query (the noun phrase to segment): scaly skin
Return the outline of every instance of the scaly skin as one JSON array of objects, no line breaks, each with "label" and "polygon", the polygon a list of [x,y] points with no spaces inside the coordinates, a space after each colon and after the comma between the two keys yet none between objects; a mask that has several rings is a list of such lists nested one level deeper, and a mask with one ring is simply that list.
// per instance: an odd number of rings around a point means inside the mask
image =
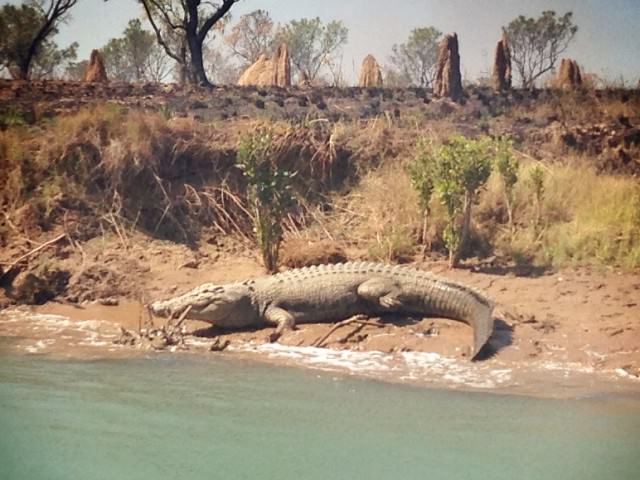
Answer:
[{"label": "scaly skin", "polygon": [[167,317],[181,314],[189,306],[187,318],[205,321],[226,329],[272,326],[277,327],[271,339],[276,340],[286,329],[294,329],[296,324],[338,321],[359,314],[374,316],[391,313],[410,315],[436,315],[463,321],[474,328],[473,359],[492,334],[493,326],[493,302],[474,289],[413,268],[372,263],[352,262],[342,264],[316,266],[290,270],[283,273],[241,282],[222,285],[204,284],[180,296],[152,303],[149,308],[156,315]]}]

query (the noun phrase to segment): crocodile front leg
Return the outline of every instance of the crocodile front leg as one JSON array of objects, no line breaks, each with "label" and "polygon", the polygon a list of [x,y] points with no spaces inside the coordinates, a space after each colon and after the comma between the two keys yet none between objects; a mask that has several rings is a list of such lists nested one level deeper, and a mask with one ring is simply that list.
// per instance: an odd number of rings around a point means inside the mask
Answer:
[{"label": "crocodile front leg", "polygon": [[269,306],[264,314],[264,318],[267,323],[277,326],[276,327],[275,331],[268,336],[268,342],[275,342],[283,334],[285,330],[292,330],[296,328],[295,323],[295,318],[287,310],[277,307]]},{"label": "crocodile front leg", "polygon": [[390,279],[382,277],[374,277],[360,284],[357,289],[357,294],[364,299],[368,301],[381,306],[386,309],[393,310],[403,308],[403,303],[401,299],[402,291],[399,285]]}]

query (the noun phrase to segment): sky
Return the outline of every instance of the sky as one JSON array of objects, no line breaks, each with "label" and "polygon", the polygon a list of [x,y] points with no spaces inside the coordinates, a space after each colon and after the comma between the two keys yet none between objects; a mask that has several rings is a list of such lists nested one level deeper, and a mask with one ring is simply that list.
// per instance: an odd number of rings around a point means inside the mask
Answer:
[{"label": "sky", "polygon": [[[242,0],[230,10],[235,18],[257,9],[267,10],[275,22],[285,23],[292,19],[319,16],[323,21],[342,20],[349,29],[349,38],[343,54],[343,70],[347,78],[354,81],[363,58],[370,53],[382,64],[386,64],[393,45],[405,42],[413,28],[432,25],[444,33],[457,32],[460,45],[461,67],[463,76],[468,79],[475,79],[489,71],[495,45],[500,36],[500,29],[520,14],[537,17],[545,10],[555,10],[559,15],[571,10],[579,30],[565,55],[578,61],[583,71],[593,73],[610,80],[623,79],[634,86],[640,77],[640,0],[372,0]],[[72,19],[62,26],[56,40],[61,47],[75,41],[79,43],[79,58],[87,58],[93,48],[100,48],[111,38],[119,36],[129,20],[142,14],[141,6],[134,0],[80,0],[72,10]]]}]

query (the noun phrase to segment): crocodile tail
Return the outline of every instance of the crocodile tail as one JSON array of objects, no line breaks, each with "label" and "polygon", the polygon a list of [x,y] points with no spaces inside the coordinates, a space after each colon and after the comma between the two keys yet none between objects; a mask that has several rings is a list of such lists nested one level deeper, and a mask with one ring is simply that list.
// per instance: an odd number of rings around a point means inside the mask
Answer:
[{"label": "crocodile tail", "polygon": [[489,339],[493,331],[493,313],[494,303],[482,293],[475,289],[452,281],[431,277],[430,292],[426,299],[427,309],[432,313],[441,315],[467,323],[473,328],[473,348],[471,358],[474,359]]},{"label": "crocodile tail", "polygon": [[478,303],[475,308],[470,323],[472,322],[474,342],[471,358],[474,359],[492,335],[494,322],[493,315],[493,311],[494,305],[492,301],[488,300],[486,302]]}]

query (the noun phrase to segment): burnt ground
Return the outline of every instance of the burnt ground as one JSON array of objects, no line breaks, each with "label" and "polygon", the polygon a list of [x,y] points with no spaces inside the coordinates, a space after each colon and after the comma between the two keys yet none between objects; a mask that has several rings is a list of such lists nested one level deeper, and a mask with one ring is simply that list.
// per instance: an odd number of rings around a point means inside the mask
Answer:
[{"label": "burnt ground", "polygon": [[301,88],[217,86],[207,88],[172,84],[136,84],[122,83],[92,84],[83,82],[49,81],[28,82],[0,79],[0,112],[6,113],[3,119],[0,114],[0,126],[17,120],[33,123],[78,111],[83,107],[105,102],[125,108],[158,111],[171,118],[187,117],[202,122],[216,122],[238,119],[261,119],[305,124],[312,121],[341,122],[383,120],[390,124],[420,124],[443,121],[450,132],[468,135],[508,135],[527,153],[538,159],[546,159],[559,154],[578,154],[592,157],[600,170],[640,175],[640,90],[609,89],[566,92],[555,90],[514,90],[498,94],[488,87],[468,86],[464,98],[458,103],[432,97],[430,90],[421,88],[395,89],[391,88],[331,87],[305,89]]}]

